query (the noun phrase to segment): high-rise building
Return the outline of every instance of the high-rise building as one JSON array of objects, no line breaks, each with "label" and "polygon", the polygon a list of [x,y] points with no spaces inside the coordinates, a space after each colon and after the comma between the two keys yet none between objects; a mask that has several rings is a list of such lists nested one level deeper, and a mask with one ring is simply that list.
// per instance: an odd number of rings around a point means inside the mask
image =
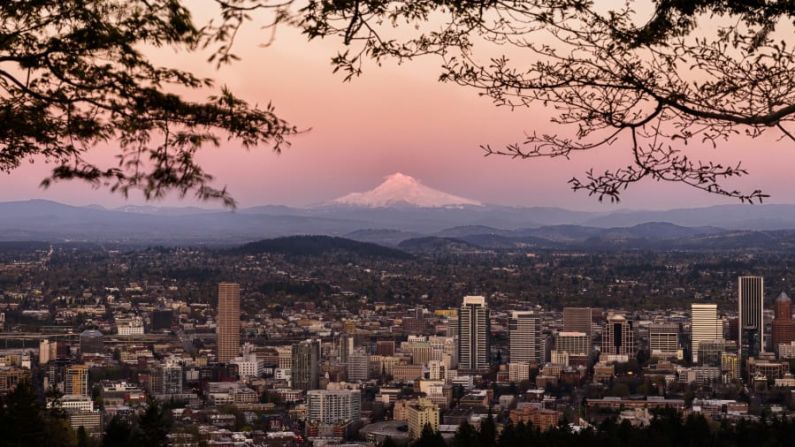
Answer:
[{"label": "high-rise building", "polygon": [[582,356],[586,356],[590,354],[590,338],[585,332],[568,332],[564,331],[557,334],[555,345],[555,350],[559,352],[565,352],[571,355]]},{"label": "high-rise building", "polygon": [[523,362],[539,364],[542,363],[543,353],[541,342],[541,319],[531,311],[513,311],[509,323],[510,360],[512,363],[519,362]]},{"label": "high-rise building", "polygon": [[369,357],[364,351],[355,351],[349,354],[346,364],[347,374],[347,380],[351,382],[360,381],[365,381],[368,379],[369,371]]},{"label": "high-rise building", "polygon": [[227,283],[225,282],[218,285],[217,336],[217,358],[219,363],[226,363],[238,356],[240,349],[240,286],[236,283]]},{"label": "high-rise building", "polygon": [[592,329],[593,313],[591,307],[564,307],[563,312],[563,330],[567,332],[583,332],[590,338],[592,335]]},{"label": "high-rise building", "polygon": [[330,424],[345,423],[353,421],[357,423],[361,414],[361,394],[359,390],[309,390],[306,398],[307,406],[307,418],[310,423]]},{"label": "high-rise building", "polygon": [[78,364],[67,367],[65,371],[64,394],[71,395],[89,395],[88,376],[88,366],[83,364]]},{"label": "high-rise building", "polygon": [[779,345],[784,344],[789,344],[795,340],[795,321],[792,317],[792,304],[791,299],[783,291],[776,299],[774,305],[775,316],[772,322],[772,337],[773,349],[777,354],[779,351]]},{"label": "high-rise building", "polygon": [[39,344],[39,364],[44,365],[48,363],[52,360],[56,360],[57,356],[57,352],[58,342],[46,339],[42,339]]},{"label": "high-rise building", "polygon": [[182,393],[183,380],[183,370],[180,364],[175,362],[168,362],[165,364],[157,367],[152,370],[152,376],[151,391],[157,395],[172,395]]},{"label": "high-rise building", "polygon": [[678,324],[670,323],[661,323],[659,324],[653,324],[649,326],[649,349],[651,356],[658,358],[668,358],[675,357],[680,348],[679,343],[680,328]]},{"label": "high-rise building", "polygon": [[407,408],[408,430],[410,439],[415,440],[419,438],[426,425],[430,426],[431,430],[435,431],[439,431],[439,409],[430,399],[424,398],[420,398],[416,404],[409,405]]},{"label": "high-rise building", "polygon": [[610,355],[633,357],[636,351],[635,338],[633,323],[626,319],[625,315],[613,314],[608,316],[607,320],[603,328],[602,339],[602,353]]},{"label": "high-rise building", "polygon": [[338,358],[341,363],[346,363],[348,360],[348,356],[354,351],[355,343],[355,336],[348,334],[341,334],[338,340]]},{"label": "high-rise building", "polygon": [[694,304],[691,304],[691,353],[693,363],[699,363],[699,344],[702,342],[718,340],[723,340],[723,327],[722,322],[718,319],[717,304]]},{"label": "high-rise building", "polygon": [[490,366],[490,313],[484,296],[465,296],[462,305],[458,311],[459,337],[458,352],[459,370],[466,372],[487,372]]},{"label": "high-rise building", "polygon": [[319,389],[320,371],[321,345],[320,340],[305,340],[292,346],[292,366],[291,370],[292,388],[298,390],[312,390]]},{"label": "high-rise building", "polygon": [[739,339],[738,346],[741,359],[751,356],[755,357],[764,351],[764,321],[763,317],[764,299],[764,279],[759,276],[740,276],[738,280],[738,308],[739,318],[738,325]]}]

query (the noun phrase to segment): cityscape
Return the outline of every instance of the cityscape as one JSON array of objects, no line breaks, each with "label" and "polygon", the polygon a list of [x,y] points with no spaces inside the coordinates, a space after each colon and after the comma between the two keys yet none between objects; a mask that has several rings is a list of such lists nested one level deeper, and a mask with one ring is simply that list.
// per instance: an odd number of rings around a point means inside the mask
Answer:
[{"label": "cityscape", "polygon": [[795,447],[795,150],[795,0],[1,0],[0,5],[0,447]]},{"label": "cityscape", "polygon": [[[423,444],[423,431],[430,429],[444,444],[459,445],[463,425],[475,432],[530,427],[539,435],[562,431],[575,435],[599,430],[608,421],[639,428],[648,427],[667,410],[685,419],[696,415],[721,424],[759,423],[767,418],[790,417],[795,409],[795,327],[791,300],[785,291],[773,291],[762,276],[729,275],[757,261],[736,253],[734,266],[697,264],[701,293],[683,291],[679,307],[639,300],[634,307],[585,307],[574,295],[594,285],[570,280],[549,288],[570,297],[544,300],[497,291],[476,295],[433,289],[436,296],[399,294],[400,288],[411,290],[440,276],[416,259],[392,258],[394,253],[325,253],[309,256],[268,252],[233,254],[184,248],[109,250],[91,246],[24,244],[7,244],[2,265],[4,283],[0,339],[0,392],[7,397],[26,384],[45,398],[46,407],[60,409],[72,430],[98,442],[109,437],[116,425],[131,427],[138,414],[153,405],[168,413],[167,445],[260,446]],[[626,253],[519,252],[450,253],[433,261],[455,281],[454,264],[465,277],[486,274],[504,279],[490,287],[513,284],[524,269],[550,274],[544,263],[555,258],[600,256],[603,264],[632,262]],[[677,257],[680,276],[692,255],[648,252],[670,270],[670,257]],[[323,277],[320,270],[342,256],[350,257],[339,271]],[[725,289],[715,288],[704,276],[721,270]],[[377,279],[388,293],[372,288],[361,272]],[[629,284],[629,296],[647,285]],[[163,271],[163,262],[180,266]],[[583,279],[593,271],[577,269]],[[472,286],[459,280],[459,291]],[[226,276],[241,282],[214,280]],[[603,268],[587,260],[591,270]],[[574,265],[557,269],[563,275]],[[197,264],[218,270],[196,269]],[[522,278],[525,285],[538,279]]]}]

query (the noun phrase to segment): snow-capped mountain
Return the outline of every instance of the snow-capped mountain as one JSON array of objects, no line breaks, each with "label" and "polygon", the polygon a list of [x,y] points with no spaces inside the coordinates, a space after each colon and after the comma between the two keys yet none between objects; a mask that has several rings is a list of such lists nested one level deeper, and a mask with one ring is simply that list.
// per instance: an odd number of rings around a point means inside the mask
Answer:
[{"label": "snow-capped mountain", "polygon": [[382,183],[370,191],[352,193],[333,200],[331,204],[373,208],[381,208],[395,206],[411,206],[427,208],[459,207],[466,206],[483,206],[480,202],[440,191],[424,185],[419,181],[411,176],[400,173],[396,173],[386,177]]}]

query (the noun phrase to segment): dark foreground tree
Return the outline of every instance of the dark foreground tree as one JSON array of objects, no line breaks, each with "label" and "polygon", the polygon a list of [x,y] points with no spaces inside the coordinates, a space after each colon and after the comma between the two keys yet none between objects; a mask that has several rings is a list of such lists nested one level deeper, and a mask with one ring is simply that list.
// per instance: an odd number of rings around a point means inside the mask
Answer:
[{"label": "dark foreground tree", "polygon": [[473,88],[502,107],[523,108],[542,104],[554,110],[553,122],[572,128],[567,135],[529,133],[517,143],[501,148],[484,145],[485,155],[504,155],[516,158],[564,157],[609,146],[626,147],[627,166],[604,172],[589,171],[583,179],[571,178],[572,188],[615,202],[626,187],[645,179],[679,183],[746,202],[760,201],[768,196],[759,190],[743,191],[730,188],[725,181],[747,173],[741,165],[697,160],[687,153],[688,143],[707,143],[716,147],[739,135],[755,140],[772,130],[780,137],[795,143],[795,47],[792,43],[792,23],[795,16],[795,2],[788,0],[750,1],[702,0],[609,1],[575,0],[427,0],[409,1],[357,0],[314,0],[302,11],[301,24],[311,39],[338,35],[349,48],[333,58],[336,68],[345,72],[348,79],[361,73],[363,61],[369,57],[378,62],[391,57],[403,62],[424,55],[438,55],[442,60],[441,80]]},{"label": "dark foreground tree", "polygon": [[[225,43],[231,39],[229,26],[196,26],[182,0],[7,0],[0,3],[0,171],[10,172],[27,160],[53,164],[52,174],[42,182],[45,186],[62,179],[80,179],[126,194],[132,190],[141,190],[146,198],[157,198],[174,189],[183,196],[191,192],[201,199],[219,199],[231,206],[234,202],[225,189],[211,186],[212,177],[195,160],[196,152],[206,146],[218,146],[225,140],[232,140],[245,148],[267,143],[277,152],[296,129],[276,116],[270,104],[262,108],[249,105],[223,87],[204,101],[187,100],[182,94],[194,96],[213,84],[213,80],[198,78],[189,72],[156,65],[145,53],[161,46],[184,52],[212,44],[216,63],[224,63],[233,60]],[[110,146],[118,161],[108,167],[90,162],[87,152],[98,146]]]}]

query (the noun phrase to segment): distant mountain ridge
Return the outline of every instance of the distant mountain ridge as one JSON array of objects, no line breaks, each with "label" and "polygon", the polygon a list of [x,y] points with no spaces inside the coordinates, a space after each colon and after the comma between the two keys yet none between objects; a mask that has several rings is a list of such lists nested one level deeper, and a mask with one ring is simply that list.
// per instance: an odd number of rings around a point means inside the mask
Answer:
[{"label": "distant mountain ridge", "polygon": [[310,208],[295,208],[284,206],[263,206],[230,210],[150,206],[110,209],[97,206],[75,206],[44,200],[0,202],[0,241],[95,242],[112,242],[153,245],[196,244],[231,245],[264,239],[298,235],[317,235],[336,236],[394,247],[406,240],[425,237],[440,237],[488,247],[523,246],[555,247],[582,244],[589,240],[597,245],[621,244],[638,245],[639,241],[684,240],[699,244],[720,243],[729,246],[740,241],[787,240],[787,231],[795,229],[795,205],[737,205],[664,211],[627,211],[595,213],[543,207],[522,208],[490,205],[451,207],[389,207],[375,208],[327,205]]}]

